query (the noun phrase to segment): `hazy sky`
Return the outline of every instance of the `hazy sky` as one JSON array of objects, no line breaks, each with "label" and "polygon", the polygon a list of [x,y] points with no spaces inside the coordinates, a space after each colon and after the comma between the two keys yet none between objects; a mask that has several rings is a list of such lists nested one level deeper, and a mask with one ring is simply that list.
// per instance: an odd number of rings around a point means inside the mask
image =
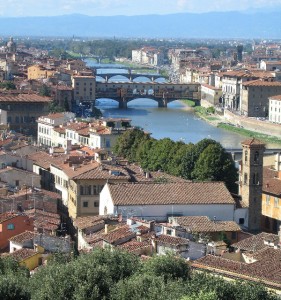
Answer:
[{"label": "hazy sky", "polygon": [[242,11],[254,9],[267,9],[274,10],[274,8],[281,6],[281,0],[0,0],[0,16],[50,16],[77,13],[95,16],[122,15],[158,14],[165,14],[185,12],[192,12],[229,11]]}]

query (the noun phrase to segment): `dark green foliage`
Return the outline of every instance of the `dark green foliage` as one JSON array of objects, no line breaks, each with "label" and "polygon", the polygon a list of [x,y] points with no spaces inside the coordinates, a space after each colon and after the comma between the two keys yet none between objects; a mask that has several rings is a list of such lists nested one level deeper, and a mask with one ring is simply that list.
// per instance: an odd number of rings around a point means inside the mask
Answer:
[{"label": "dark green foliage", "polygon": [[167,253],[169,254],[159,256],[155,256],[154,258],[149,260],[144,264],[143,268],[143,272],[149,274],[156,276],[160,276],[164,278],[165,282],[169,281],[167,280],[181,279],[185,281],[189,279],[190,277],[190,268],[188,264],[184,259],[179,257],[175,257],[174,255]]},{"label": "dark green foliage", "polygon": [[117,155],[125,157],[131,162],[138,162],[145,171],[156,171],[160,170],[175,176],[180,176],[188,180],[207,181],[224,181],[231,192],[237,192],[237,188],[236,183],[237,179],[237,171],[234,162],[232,158],[219,143],[211,139],[204,139],[196,144],[185,144],[181,142],[175,142],[168,138],[157,140],[150,137],[142,131],[138,129],[127,131],[118,138],[114,151]]},{"label": "dark green foliage", "polygon": [[45,96],[49,97],[51,94],[50,88],[46,85],[44,84],[40,87],[39,92],[39,93],[41,96]]},{"label": "dark green foliage", "polygon": [[55,102],[54,101],[50,103],[49,106],[49,112],[51,113],[64,112],[65,110],[64,108],[60,106]]},{"label": "dark green foliage", "polygon": [[7,81],[3,82],[0,82],[0,89],[13,90],[17,89],[16,88],[15,84],[11,81]]},{"label": "dark green foliage", "polygon": [[92,116],[98,119],[99,118],[101,118],[103,116],[101,110],[95,107],[93,107],[92,110]]},{"label": "dark green foliage", "polygon": [[92,252],[76,257],[72,256],[56,255],[46,266],[42,267],[31,277],[26,269],[19,266],[15,261],[8,259],[0,259],[0,300],[82,300],[108,299],[117,300],[122,299],[149,300],[251,300],[277,300],[276,296],[268,291],[260,284],[244,282],[226,281],[219,277],[197,272],[191,273],[189,266],[185,260],[170,254],[163,256],[156,256],[144,261],[134,255],[117,250],[105,249],[97,249]]}]

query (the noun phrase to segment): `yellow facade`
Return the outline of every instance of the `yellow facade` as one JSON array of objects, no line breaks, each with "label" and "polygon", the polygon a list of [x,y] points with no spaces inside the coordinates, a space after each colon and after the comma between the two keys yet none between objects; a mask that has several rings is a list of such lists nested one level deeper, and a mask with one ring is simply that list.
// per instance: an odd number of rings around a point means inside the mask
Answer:
[{"label": "yellow facade", "polygon": [[281,198],[280,198],[276,196],[263,193],[262,196],[262,215],[263,217],[262,226],[265,231],[275,232],[278,231],[278,226],[281,222]]},{"label": "yellow facade", "polygon": [[34,79],[47,78],[54,75],[55,70],[48,70],[41,66],[37,65],[33,65],[33,66],[28,67],[28,80]]}]

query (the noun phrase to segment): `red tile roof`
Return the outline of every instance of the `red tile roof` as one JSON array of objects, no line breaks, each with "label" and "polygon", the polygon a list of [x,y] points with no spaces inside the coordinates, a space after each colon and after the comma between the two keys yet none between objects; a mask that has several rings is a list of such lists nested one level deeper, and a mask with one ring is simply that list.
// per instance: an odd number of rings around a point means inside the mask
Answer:
[{"label": "red tile roof", "polygon": [[188,182],[184,183],[144,183],[112,184],[108,184],[114,205],[151,205],[192,204],[235,204],[234,200],[223,182]]},{"label": "red tile roof", "polygon": [[39,253],[35,251],[36,250],[25,248],[21,248],[23,249],[20,249],[14,252],[9,254],[9,256],[18,261],[19,261],[19,262],[24,260],[37,254]]},{"label": "red tile roof", "polygon": [[30,231],[26,231],[13,237],[8,240],[12,242],[14,243],[21,244],[22,244],[26,241],[33,240],[36,233]]},{"label": "red tile roof", "polygon": [[241,231],[241,229],[237,223],[233,221],[214,221],[205,216],[187,216],[185,217],[178,217],[174,218],[177,223],[182,227],[186,228],[192,231],[193,232],[220,232]]},{"label": "red tile roof", "polygon": [[22,94],[14,95],[8,94],[6,95],[0,95],[0,103],[3,102],[33,102],[35,103],[39,102],[44,103],[48,103],[52,101],[50,97],[45,97],[35,94]]},{"label": "red tile roof", "polygon": [[188,239],[183,238],[174,236],[166,235],[162,234],[162,235],[156,237],[155,239],[159,244],[170,245],[177,246],[184,245],[188,245],[189,241]]},{"label": "red tile roof", "polygon": [[265,144],[259,140],[255,138],[250,138],[252,139],[247,139],[241,142],[242,145],[250,146],[255,145],[261,146],[265,146]]}]

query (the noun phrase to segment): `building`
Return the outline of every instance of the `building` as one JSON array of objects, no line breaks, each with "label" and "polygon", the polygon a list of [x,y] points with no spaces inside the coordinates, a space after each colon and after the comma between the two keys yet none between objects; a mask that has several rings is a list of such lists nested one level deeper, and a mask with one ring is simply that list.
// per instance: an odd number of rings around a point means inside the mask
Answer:
[{"label": "building", "polygon": [[213,106],[217,106],[220,104],[222,95],[222,90],[219,88],[217,88],[208,84],[202,84],[201,87],[201,106],[208,107]]},{"label": "building", "polygon": [[56,70],[56,69],[49,67],[41,65],[33,65],[27,68],[28,75],[28,80],[37,79],[42,79],[51,77],[55,74]]},{"label": "building", "polygon": [[132,62],[138,63],[141,64],[145,64],[155,66],[159,66],[164,64],[164,56],[163,52],[155,48],[151,47],[143,47],[143,48],[135,50],[132,50]]},{"label": "building", "polygon": [[281,123],[281,95],[277,95],[269,98],[269,121],[270,121],[274,123]]},{"label": "building", "polygon": [[64,113],[59,113],[47,114],[49,115],[39,117],[37,121],[38,125],[38,133],[37,138],[38,144],[49,146],[60,146],[60,147],[64,146],[64,140],[61,141],[59,138],[61,136],[54,134],[53,130],[55,128],[53,127],[58,127],[65,124],[71,120],[74,120],[75,116],[75,114],[70,112],[66,112]]},{"label": "building", "polygon": [[70,70],[81,71],[86,69],[86,63],[84,61],[77,59],[73,60],[68,61],[66,65],[67,65],[67,69]]},{"label": "building", "polygon": [[[281,171],[278,167],[274,169],[271,167],[265,167],[263,171],[263,175],[264,179],[263,179],[262,202],[262,230],[268,232],[277,233],[281,223]],[[279,154],[277,154],[278,158],[279,161]]]},{"label": "building", "polygon": [[217,220],[235,220],[235,202],[228,190],[222,182],[187,182],[183,183],[165,183],[161,184],[153,183],[141,183],[113,184],[107,183],[101,192],[100,197],[99,215],[116,215],[121,214],[126,218],[131,216],[135,216],[140,218],[153,219],[161,221],[166,221],[171,216],[207,216],[212,219],[216,217]]},{"label": "building", "polygon": [[33,225],[33,220],[31,219],[27,216],[22,214],[7,212],[8,213],[4,213],[0,214],[0,250],[2,250],[8,247],[9,245],[9,239],[13,237],[14,236],[26,231],[26,230],[33,231],[34,226]]},{"label": "building", "polygon": [[94,76],[88,76],[74,75],[72,78],[72,83],[74,102],[78,105],[83,102],[89,102],[94,103],[95,101],[95,89],[96,81]]},{"label": "building", "polygon": [[45,97],[35,94],[6,93],[8,94],[0,94],[0,109],[6,111],[7,117],[7,122],[9,125],[11,130],[14,130],[22,133],[35,135],[37,131],[37,126],[36,119],[44,114],[48,114],[49,106],[52,100],[48,97]]},{"label": "building", "polygon": [[241,88],[241,113],[246,116],[251,117],[267,117],[269,113],[269,98],[273,96],[281,94],[281,82],[276,82],[257,80],[242,83]]},{"label": "building", "polygon": [[262,201],[263,171],[263,154],[265,150],[265,144],[253,138],[246,140],[241,143],[243,148],[242,157],[242,162],[240,166],[239,175],[239,193],[248,208],[248,226],[247,226],[250,231],[259,231],[261,228],[261,223]]},{"label": "building", "polygon": [[262,60],[260,63],[260,68],[267,71],[272,71],[281,70],[281,63],[280,59],[279,61],[268,61]]}]

